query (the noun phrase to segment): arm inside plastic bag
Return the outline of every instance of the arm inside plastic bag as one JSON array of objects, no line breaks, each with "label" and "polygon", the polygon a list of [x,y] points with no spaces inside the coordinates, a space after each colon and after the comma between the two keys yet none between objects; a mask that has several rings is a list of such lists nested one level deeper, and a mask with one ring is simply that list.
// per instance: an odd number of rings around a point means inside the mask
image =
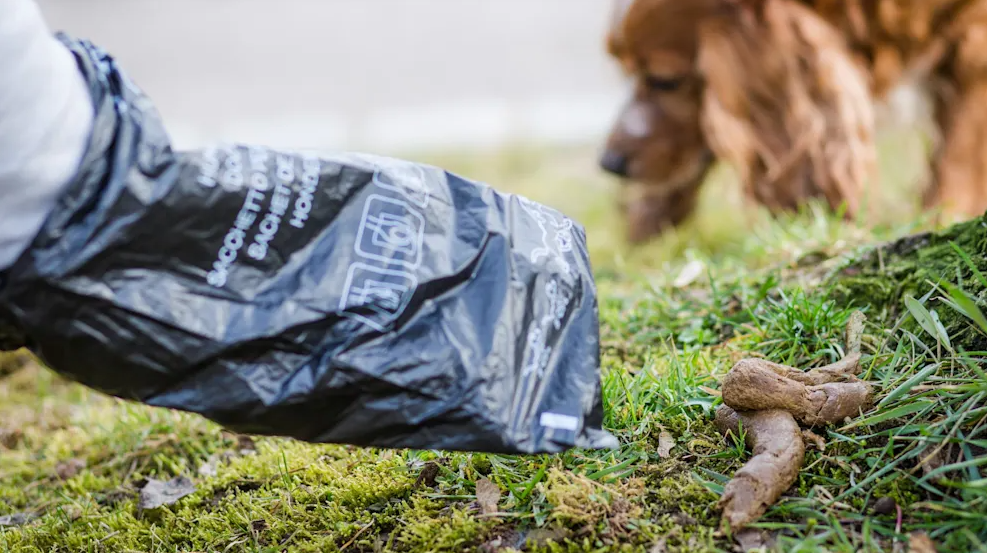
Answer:
[{"label": "arm inside plastic bag", "polygon": [[27,246],[77,168],[91,130],[93,109],[86,81],[78,71],[74,56],[50,33],[36,0],[4,0],[0,5],[0,94],[0,270],[7,268]]},{"label": "arm inside plastic bag", "polygon": [[9,347],[25,345],[55,371],[105,393],[151,405],[198,413],[236,431],[365,446],[532,453],[616,446],[616,440],[602,428],[597,298],[583,227],[551,208],[431,166],[366,154],[289,152],[253,145],[233,144],[189,152],[174,151],[152,102],[117,66],[112,57],[90,43],[59,35],[78,60],[96,107],[95,127],[81,169],[27,250],[0,279],[0,333]]}]

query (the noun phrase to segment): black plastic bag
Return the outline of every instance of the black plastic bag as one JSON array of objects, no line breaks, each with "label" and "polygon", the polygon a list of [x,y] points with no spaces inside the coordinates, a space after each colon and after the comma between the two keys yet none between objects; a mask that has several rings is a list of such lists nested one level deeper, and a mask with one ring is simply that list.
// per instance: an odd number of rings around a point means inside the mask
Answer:
[{"label": "black plastic bag", "polygon": [[99,47],[58,35],[75,54],[89,83],[97,111],[94,133],[78,175],[30,247],[0,279],[0,326],[8,347],[26,346],[55,371],[112,396],[198,413],[238,432],[365,446],[527,453],[614,447],[617,441],[602,428],[597,299],[582,228],[552,209],[429,166],[369,155],[292,153],[241,145],[176,153],[151,102]]}]

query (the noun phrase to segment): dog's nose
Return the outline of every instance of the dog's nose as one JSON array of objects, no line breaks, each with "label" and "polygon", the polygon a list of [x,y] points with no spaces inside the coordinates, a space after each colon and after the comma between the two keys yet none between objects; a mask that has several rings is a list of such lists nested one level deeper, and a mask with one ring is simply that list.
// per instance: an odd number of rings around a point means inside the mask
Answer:
[{"label": "dog's nose", "polygon": [[600,166],[606,171],[620,177],[628,177],[628,157],[611,150],[605,151],[600,161]]}]

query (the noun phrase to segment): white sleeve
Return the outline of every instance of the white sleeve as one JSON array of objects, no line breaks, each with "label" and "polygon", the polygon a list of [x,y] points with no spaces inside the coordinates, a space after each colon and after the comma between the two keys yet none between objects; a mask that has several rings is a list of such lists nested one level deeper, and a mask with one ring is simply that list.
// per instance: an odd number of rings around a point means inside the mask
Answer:
[{"label": "white sleeve", "polygon": [[94,107],[85,81],[71,53],[53,35],[47,26],[35,0],[0,0],[0,134],[0,269],[6,268],[24,251],[40,228],[59,195],[76,172],[89,138],[94,116]]}]

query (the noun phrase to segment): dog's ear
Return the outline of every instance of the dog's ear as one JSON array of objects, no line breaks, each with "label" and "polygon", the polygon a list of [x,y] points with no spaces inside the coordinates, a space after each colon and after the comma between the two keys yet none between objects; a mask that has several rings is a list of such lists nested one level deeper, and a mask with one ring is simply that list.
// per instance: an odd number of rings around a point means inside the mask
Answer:
[{"label": "dog's ear", "polygon": [[636,0],[611,0],[612,4],[606,43],[607,50],[611,55],[619,57],[623,42],[622,29],[625,18]]},{"label": "dog's ear", "polygon": [[749,192],[771,210],[777,212],[801,206],[807,198],[822,196],[835,208],[845,201],[851,214],[857,211],[864,188],[871,185],[877,161],[874,140],[874,115],[867,75],[855,62],[843,36],[813,10],[796,0],[731,0],[761,12],[744,17],[732,17],[743,13],[724,14],[701,28],[701,45],[697,63],[704,80],[703,126],[706,139],[718,158],[728,161],[737,169]]}]

